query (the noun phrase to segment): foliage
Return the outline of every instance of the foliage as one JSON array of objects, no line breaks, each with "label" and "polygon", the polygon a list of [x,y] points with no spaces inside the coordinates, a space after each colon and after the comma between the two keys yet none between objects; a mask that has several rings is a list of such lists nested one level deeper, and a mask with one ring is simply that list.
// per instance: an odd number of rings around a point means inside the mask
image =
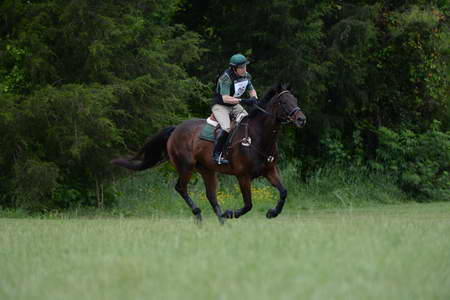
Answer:
[{"label": "foliage", "polygon": [[26,160],[15,165],[14,173],[15,177],[14,182],[16,205],[23,208],[35,208],[44,209],[55,205],[53,197],[58,186],[59,169],[54,163],[31,160]]},{"label": "foliage", "polygon": [[380,146],[377,150],[378,161],[372,164],[376,168],[385,171],[394,175],[399,185],[404,190],[416,198],[441,199],[448,199],[450,196],[450,132],[443,132],[439,130],[439,122],[434,122],[432,128],[428,131],[421,134],[405,129],[398,132],[385,128],[380,128]]},{"label": "foliage", "polygon": [[[14,112],[15,117],[14,124],[11,128],[13,132],[7,132],[12,140],[10,146],[2,149],[5,161],[14,156],[14,163],[9,165],[13,183],[15,187],[14,195],[18,206],[44,207],[57,205],[60,199],[55,199],[55,191],[61,184],[76,187],[92,187],[95,180],[103,181],[111,171],[107,164],[109,153],[120,146],[122,139],[119,131],[111,120],[115,113],[112,109],[117,100],[111,89],[98,86],[85,87],[78,85],[66,85],[60,88],[49,87],[38,91],[16,103],[18,110]],[[42,188],[43,192],[33,191]],[[8,170],[6,163],[4,170]]]},{"label": "foliage", "polygon": [[[437,148],[446,151],[446,138],[450,125],[450,9],[448,1],[341,1],[281,0],[259,1],[141,0],[121,1],[3,0],[0,5],[0,169],[0,206],[46,209],[76,206],[111,205],[116,197],[109,183],[121,172],[110,167],[108,161],[113,156],[138,149],[147,137],[165,126],[193,116],[204,117],[210,113],[210,98],[217,73],[223,71],[230,56],[239,51],[251,59],[249,68],[259,95],[268,87],[279,81],[290,81],[308,120],[307,127],[300,131],[284,127],[280,144],[283,169],[291,164],[300,171],[295,180],[306,180],[328,165],[376,166],[377,170],[392,173],[400,187],[418,197],[436,197],[447,193],[445,156],[432,155]],[[405,146],[409,154],[394,151],[399,145]],[[407,139],[418,148],[408,148]],[[42,192],[35,187],[42,183]]]},{"label": "foliage", "polygon": [[0,70],[0,78],[2,78],[0,82],[0,93],[19,93],[28,90],[30,86],[27,76],[24,70],[24,59],[26,55],[26,50],[19,48],[13,46],[8,44],[5,49],[5,54],[2,58],[2,67]]},{"label": "foliage", "polygon": [[[109,160],[120,153],[139,148],[147,136],[163,126],[176,123],[188,117],[188,98],[203,88],[202,83],[185,73],[184,66],[198,59],[203,50],[199,47],[199,36],[182,26],[170,23],[178,1],[163,1],[139,0],[120,3],[113,1],[96,2],[85,0],[67,4],[63,1],[6,1],[1,4],[3,13],[0,51],[1,125],[2,148],[0,152],[2,204],[41,209],[45,208],[89,205],[104,206],[114,201],[108,186],[111,179],[117,172],[110,167]],[[48,181],[40,182],[43,175]],[[178,55],[182,48],[184,55]],[[40,193],[38,185],[43,185]]]}]

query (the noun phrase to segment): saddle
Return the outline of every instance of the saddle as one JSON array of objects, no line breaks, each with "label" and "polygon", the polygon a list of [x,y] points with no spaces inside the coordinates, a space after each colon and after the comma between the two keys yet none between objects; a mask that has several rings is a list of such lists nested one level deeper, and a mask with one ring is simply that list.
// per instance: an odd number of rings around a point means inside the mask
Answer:
[{"label": "saddle", "polygon": [[[212,113],[206,120],[206,124],[203,128],[200,134],[199,138],[205,140],[209,141],[214,142],[217,136],[220,131],[220,125]],[[233,136],[233,133],[237,123],[234,117],[233,119],[233,116],[230,120],[230,124],[231,130],[229,137]]]}]

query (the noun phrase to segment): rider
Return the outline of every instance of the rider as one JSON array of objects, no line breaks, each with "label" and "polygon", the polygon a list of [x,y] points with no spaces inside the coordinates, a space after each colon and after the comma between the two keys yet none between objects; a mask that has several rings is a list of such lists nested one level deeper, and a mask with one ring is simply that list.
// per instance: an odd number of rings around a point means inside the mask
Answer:
[{"label": "rider", "polygon": [[[222,158],[222,154],[230,129],[230,113],[239,121],[248,114],[240,104],[252,105],[257,103],[257,94],[251,82],[251,77],[246,68],[249,62],[245,56],[241,54],[235,54],[230,58],[229,67],[218,79],[213,101],[212,111],[216,120],[220,123],[221,130],[215,141],[213,153],[213,160],[218,164],[227,164],[230,162]],[[247,91],[251,98],[239,98]]]}]

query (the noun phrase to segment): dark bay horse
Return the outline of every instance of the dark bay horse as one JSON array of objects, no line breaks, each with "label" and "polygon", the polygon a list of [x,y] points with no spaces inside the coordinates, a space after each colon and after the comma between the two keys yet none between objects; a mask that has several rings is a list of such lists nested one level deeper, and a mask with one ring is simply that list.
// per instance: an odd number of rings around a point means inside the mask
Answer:
[{"label": "dark bay horse", "polygon": [[[224,223],[224,218],[238,218],[252,209],[251,188],[251,180],[258,177],[263,176],[279,191],[280,198],[275,207],[268,210],[266,214],[267,218],[273,218],[281,213],[287,196],[287,191],[281,182],[276,166],[278,155],[277,142],[281,124],[292,123],[299,127],[304,127],[307,118],[298,106],[296,97],[289,91],[289,85],[279,84],[268,90],[256,108],[245,118],[240,122],[229,144],[227,157],[230,161],[230,165],[217,165],[212,158],[213,143],[198,138],[206,123],[204,119],[196,119],[185,121],[177,126],[167,127],[151,138],[134,158],[130,159],[119,158],[112,161],[113,164],[133,170],[142,170],[150,168],[167,159],[167,155],[179,174],[175,189],[187,203],[198,221],[202,220],[201,211],[190,197],[187,188],[193,172],[198,171],[201,175],[205,183],[207,197],[220,223]],[[243,198],[244,206],[236,210],[227,210],[223,212],[216,198],[217,182],[217,172],[233,175],[237,177]],[[244,140],[248,146],[242,145]]]}]

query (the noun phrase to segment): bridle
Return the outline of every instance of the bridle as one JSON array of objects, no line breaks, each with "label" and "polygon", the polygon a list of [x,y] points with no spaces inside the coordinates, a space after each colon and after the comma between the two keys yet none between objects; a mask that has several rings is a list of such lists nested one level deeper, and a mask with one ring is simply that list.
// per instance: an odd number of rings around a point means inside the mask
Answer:
[{"label": "bridle", "polygon": [[[286,90],[279,93],[275,97],[274,104],[278,105],[282,109],[284,113],[282,117],[275,115],[276,119],[280,121],[282,124],[286,124],[297,121],[292,117],[297,113],[297,112],[302,111],[300,107],[296,106],[291,110],[289,111],[287,110],[281,101],[281,96],[285,94],[292,94],[290,91]],[[267,111],[261,107],[257,105],[255,105],[256,108],[266,114],[269,115],[273,116],[274,114],[270,112]]]}]

